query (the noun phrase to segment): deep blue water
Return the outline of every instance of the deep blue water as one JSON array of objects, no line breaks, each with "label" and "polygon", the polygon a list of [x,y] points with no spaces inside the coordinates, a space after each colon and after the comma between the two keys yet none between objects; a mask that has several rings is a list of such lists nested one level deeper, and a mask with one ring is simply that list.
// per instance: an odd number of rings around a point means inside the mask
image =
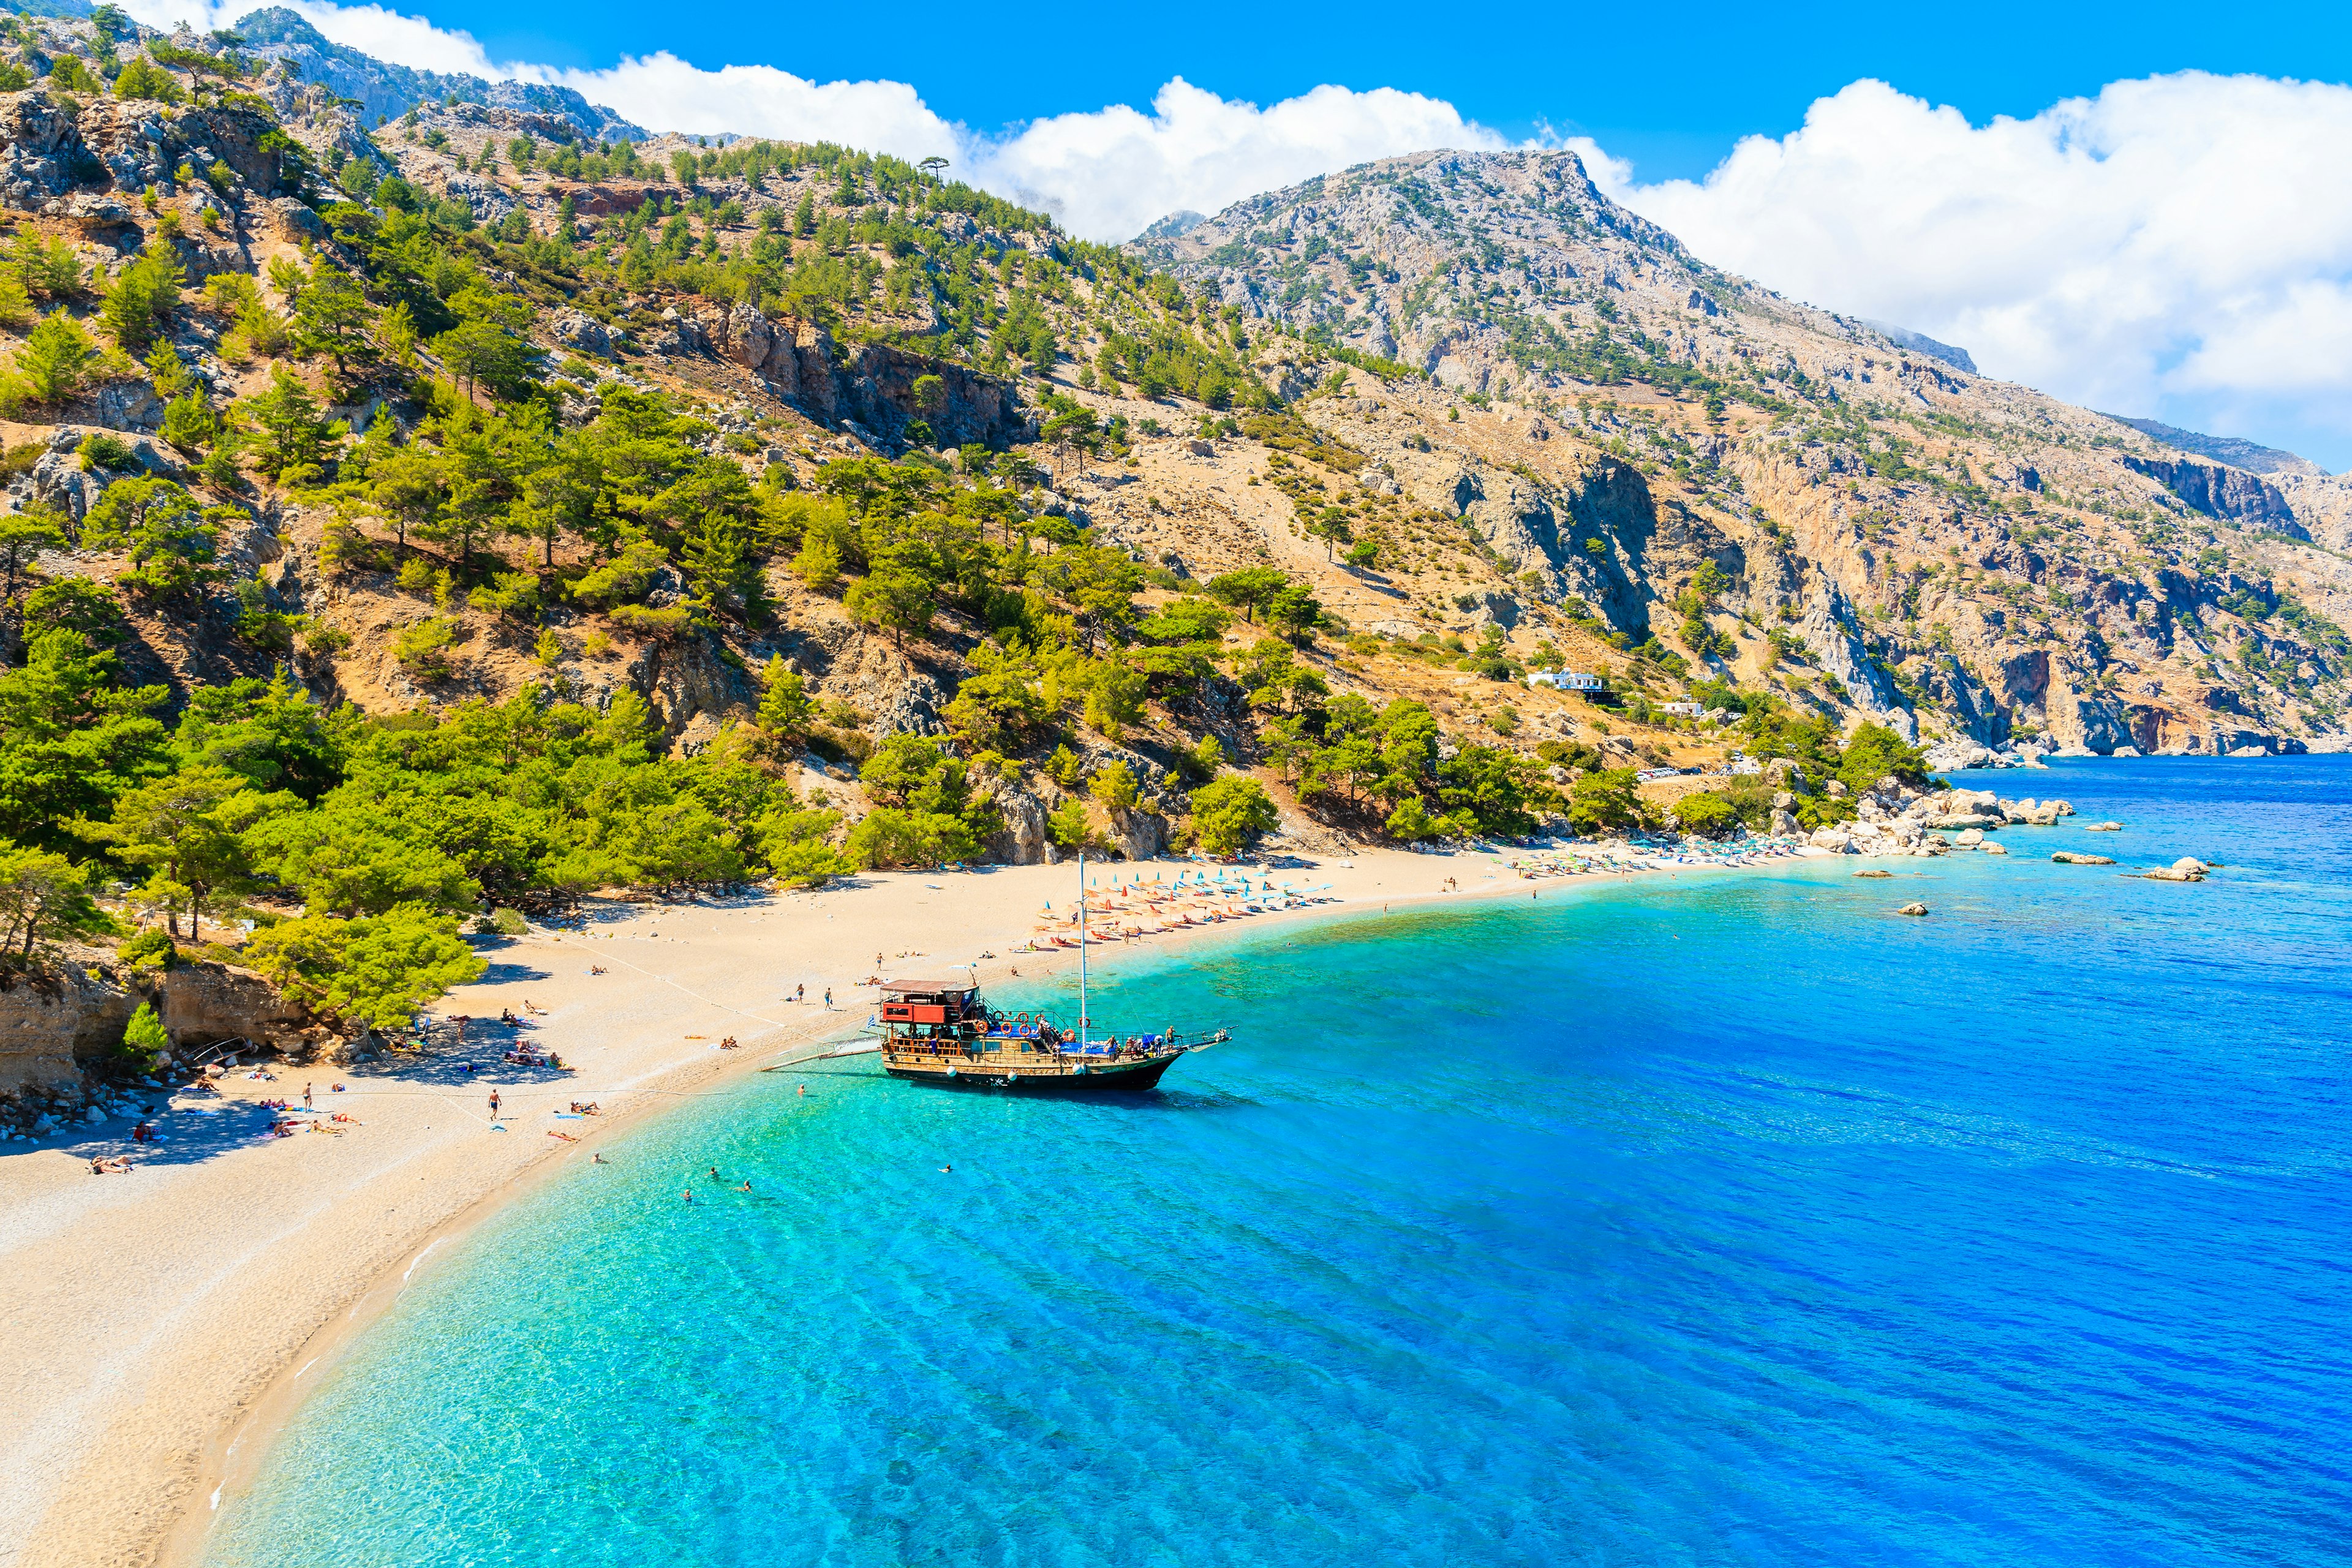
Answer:
[{"label": "deep blue water", "polygon": [[[1851,859],[1275,931],[1125,966],[1097,1012],[1144,1028],[1169,1017],[1233,1026],[1236,1041],[1182,1061],[1142,1102],[1053,1103],[892,1085],[865,1058],[799,1078],[773,1074],[646,1126],[505,1212],[417,1282],[304,1406],[251,1495],[228,1500],[214,1563],[733,1565],[2270,1564],[2352,1563],[2347,917],[2352,915],[2352,759],[2081,762],[1995,782],[2127,822],[2126,834],[2010,829],[2012,856],[1894,863],[1895,881],[1854,879]],[[2158,884],[2047,862],[2051,847],[2096,848],[2146,865],[2192,853],[2230,863],[2205,885]],[[713,1163],[758,1190],[680,1205],[681,1184]]]}]

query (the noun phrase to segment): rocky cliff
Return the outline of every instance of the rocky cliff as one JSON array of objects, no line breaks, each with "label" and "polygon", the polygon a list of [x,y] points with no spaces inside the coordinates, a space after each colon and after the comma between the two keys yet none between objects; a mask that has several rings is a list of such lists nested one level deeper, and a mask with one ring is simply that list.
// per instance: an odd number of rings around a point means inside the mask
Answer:
[{"label": "rocky cliff", "polygon": [[0,1097],[72,1085],[102,1065],[121,1041],[125,1026],[142,1001],[154,1005],[177,1052],[237,1040],[291,1054],[315,1047],[324,1037],[259,975],[215,962],[190,963],[159,973],[125,974],[77,961],[0,977]]}]

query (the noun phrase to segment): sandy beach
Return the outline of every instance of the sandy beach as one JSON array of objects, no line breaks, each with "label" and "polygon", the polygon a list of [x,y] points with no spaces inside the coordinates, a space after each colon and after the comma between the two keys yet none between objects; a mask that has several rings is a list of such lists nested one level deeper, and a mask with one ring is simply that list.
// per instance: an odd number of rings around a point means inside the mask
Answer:
[{"label": "sandy beach", "polygon": [[[347,1068],[273,1067],[274,1081],[230,1072],[219,1099],[173,1096],[162,1146],[138,1151],[118,1122],[0,1158],[0,1364],[11,1369],[0,1400],[0,1566],[75,1568],[197,1559],[223,1479],[251,1464],[338,1339],[386,1303],[450,1237],[537,1180],[557,1178],[629,1123],[864,1024],[875,994],[860,979],[975,966],[982,984],[1076,963],[1076,952],[1019,953],[1045,903],[1066,910],[1076,884],[1067,865],[868,876],[819,893],[751,895],[723,904],[602,906],[579,931],[541,932],[489,944],[489,974],[434,1008],[439,1017],[471,1016],[467,1042]],[[1327,890],[1317,906],[1149,939],[1149,947],[1339,912],[1444,899],[1518,896],[1559,880],[1526,881],[1496,853],[1433,855],[1382,850],[1287,865],[1274,879]],[[306,1084],[341,1132],[257,1137],[268,1118],[237,1101],[301,1100]],[[509,1067],[499,1059],[511,1035],[494,1020],[529,1003],[523,1037],[560,1052],[570,1072]],[[131,1173],[92,1176],[91,1155],[137,1151]],[[556,1119],[575,1099],[602,1106],[593,1120]],[[1141,875],[1176,876],[1175,863],[1145,864]],[[1139,868],[1112,864],[1099,874],[1133,878]]]}]

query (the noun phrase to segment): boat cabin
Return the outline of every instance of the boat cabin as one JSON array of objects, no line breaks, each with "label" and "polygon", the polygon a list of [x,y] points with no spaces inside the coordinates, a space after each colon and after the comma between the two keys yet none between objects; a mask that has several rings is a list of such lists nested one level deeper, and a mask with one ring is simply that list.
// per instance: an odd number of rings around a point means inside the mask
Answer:
[{"label": "boat cabin", "polygon": [[884,1024],[954,1025],[984,1018],[976,985],[968,981],[923,979],[885,982],[881,988],[880,1019]]}]

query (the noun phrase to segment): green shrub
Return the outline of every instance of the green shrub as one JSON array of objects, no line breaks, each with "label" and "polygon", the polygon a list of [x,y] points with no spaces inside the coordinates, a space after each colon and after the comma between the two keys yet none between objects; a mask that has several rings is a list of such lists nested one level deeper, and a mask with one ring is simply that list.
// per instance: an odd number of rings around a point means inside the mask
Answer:
[{"label": "green shrub", "polygon": [[1234,775],[1213,781],[1191,793],[1194,831],[1201,847],[1218,856],[1235,853],[1260,834],[1275,827],[1280,819],[1274,803],[1255,779]]},{"label": "green shrub", "polygon": [[884,807],[873,811],[854,828],[845,847],[849,858],[858,867],[869,868],[929,868],[974,858],[980,850],[979,838],[961,817],[940,813]]},{"label": "green shrub", "polygon": [[776,881],[785,887],[815,888],[852,869],[851,865],[823,840],[806,840],[783,845],[770,854],[771,874]]},{"label": "green shrub", "polygon": [[398,633],[394,645],[394,659],[415,679],[430,683],[446,679],[453,673],[448,655],[455,639],[455,629],[450,620],[431,616]]},{"label": "green shrub", "polygon": [[641,605],[621,605],[608,613],[614,625],[649,638],[665,639],[682,637],[693,630],[695,624],[694,613],[688,605],[679,605],[656,608]]},{"label": "green shrub", "polygon": [[1712,838],[1726,837],[1739,826],[1740,818],[1734,803],[1724,795],[1712,792],[1697,792],[1684,797],[1674,805],[1671,814],[1677,826],[1685,833]]},{"label": "green shrub", "polygon": [[123,470],[135,467],[136,460],[133,449],[119,437],[100,433],[85,437],[79,448],[80,466],[85,472],[101,469]]},{"label": "green shrub", "polygon": [[117,957],[121,963],[135,967],[150,967],[161,970],[170,970],[179,963],[179,952],[172,936],[162,928],[149,928],[121,942],[117,951]]},{"label": "green shrub", "polygon": [[1639,829],[1646,819],[1645,808],[1637,793],[1636,770],[1626,768],[1596,771],[1577,779],[1570,787],[1569,817],[1572,826],[1580,833],[1622,833]]},{"label": "green shrub", "polygon": [[121,1041],[116,1054],[118,1061],[130,1070],[142,1075],[153,1072],[171,1045],[168,1034],[152,1004],[142,1002],[127,1023]]}]

